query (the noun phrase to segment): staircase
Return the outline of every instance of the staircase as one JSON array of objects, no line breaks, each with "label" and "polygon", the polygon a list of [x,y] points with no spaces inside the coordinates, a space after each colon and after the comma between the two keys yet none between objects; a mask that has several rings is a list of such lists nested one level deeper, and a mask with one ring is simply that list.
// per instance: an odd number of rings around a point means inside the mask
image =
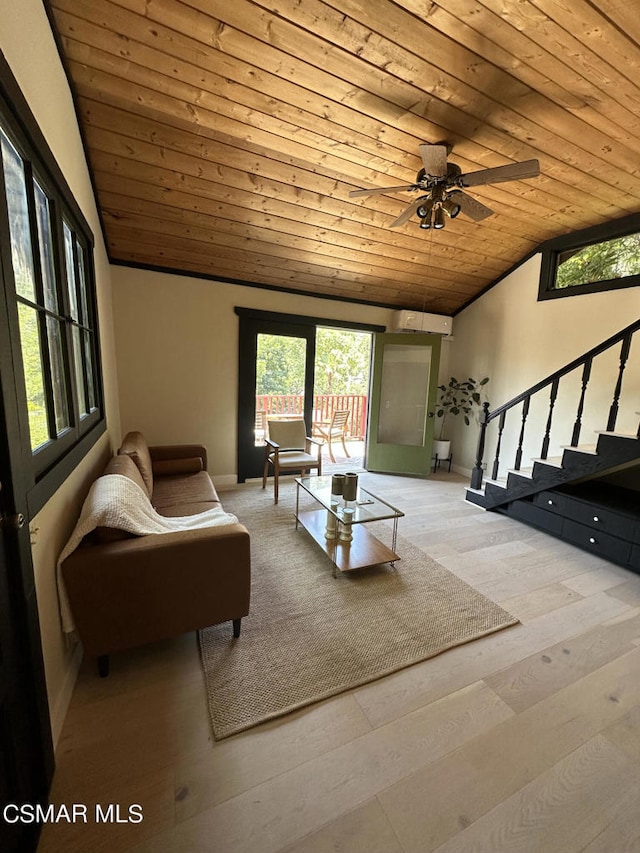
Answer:
[{"label": "staircase", "polygon": [[[634,382],[632,387],[623,389],[625,370],[629,363],[633,336],[640,328],[640,321],[637,321],[502,406],[490,412],[488,402],[483,405],[477,455],[470,486],[466,491],[466,500],[487,509],[497,509],[515,500],[560,486],[623,469],[640,463],[640,429],[630,434],[616,432],[616,424],[624,394],[626,403],[640,404],[640,382]],[[602,415],[603,430],[597,432],[595,444],[580,444],[583,422],[589,401],[589,385],[594,367],[613,352],[619,347],[617,368],[611,382],[609,410]],[[580,389],[575,418],[571,424],[563,423],[559,429],[567,431],[567,442],[561,449],[561,456],[548,457],[552,431],[559,431],[553,420],[568,377],[575,376],[578,371],[580,378]],[[540,456],[531,460],[531,467],[521,468],[525,438],[530,445],[528,418],[533,400],[548,393],[548,408],[543,434],[539,435]],[[495,450],[490,479],[483,480],[486,464],[483,458],[491,425],[498,431],[494,436]],[[501,449],[511,429],[512,444],[517,446],[512,465],[501,476]],[[510,412],[520,417],[507,429],[507,418]],[[602,387],[599,383],[598,398],[602,397]]]}]

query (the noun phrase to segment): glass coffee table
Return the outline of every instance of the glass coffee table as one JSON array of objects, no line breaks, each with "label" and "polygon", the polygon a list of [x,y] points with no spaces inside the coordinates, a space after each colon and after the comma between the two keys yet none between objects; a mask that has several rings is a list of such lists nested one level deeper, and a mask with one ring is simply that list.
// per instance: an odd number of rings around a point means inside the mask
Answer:
[{"label": "glass coffee table", "polygon": [[[332,476],[297,477],[296,506],[296,530],[300,523],[333,562],[333,576],[337,577],[337,570],[344,572],[386,563],[394,564],[400,558],[396,553],[398,519],[403,517],[404,513],[359,485],[355,501],[346,502],[331,493]],[[390,549],[366,528],[366,523],[393,519]],[[300,511],[301,489],[313,498],[318,507]]]}]

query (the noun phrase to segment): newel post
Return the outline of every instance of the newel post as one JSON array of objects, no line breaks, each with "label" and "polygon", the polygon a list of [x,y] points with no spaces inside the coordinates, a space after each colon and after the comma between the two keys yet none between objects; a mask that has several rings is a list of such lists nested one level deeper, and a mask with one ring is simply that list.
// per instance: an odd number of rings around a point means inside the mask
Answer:
[{"label": "newel post", "polygon": [[480,433],[478,443],[476,461],[475,466],[472,471],[471,482],[471,488],[479,490],[482,486],[483,476],[483,461],[485,442],[486,430],[488,422],[489,412],[489,401],[483,402],[483,411],[480,422]]}]

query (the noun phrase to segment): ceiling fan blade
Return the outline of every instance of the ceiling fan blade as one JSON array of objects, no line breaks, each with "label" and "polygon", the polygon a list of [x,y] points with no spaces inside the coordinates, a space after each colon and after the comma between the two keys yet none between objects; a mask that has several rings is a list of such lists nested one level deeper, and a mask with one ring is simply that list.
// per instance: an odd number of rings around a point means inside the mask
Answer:
[{"label": "ceiling fan blade", "polygon": [[505,166],[482,170],[461,175],[460,178],[462,186],[468,187],[529,178],[538,176],[540,173],[539,161],[535,159],[525,161],[506,165]]},{"label": "ceiling fan blade", "polygon": [[416,184],[408,185],[390,187],[357,190],[349,192],[349,197],[354,197],[378,194],[383,194],[392,192],[407,191],[411,191],[416,189]]},{"label": "ceiling fan blade", "polygon": [[419,148],[426,174],[435,177],[442,177],[447,175],[447,161],[448,149],[446,145],[424,143],[419,145]]},{"label": "ceiling fan blade", "polygon": [[395,221],[391,223],[389,227],[393,228],[402,225],[412,217],[416,212],[418,208],[424,201],[424,196],[419,199],[411,203]]},{"label": "ceiling fan blade", "polygon": [[450,193],[448,197],[457,204],[460,205],[460,211],[475,221],[480,221],[492,215],[493,211],[489,208],[474,198],[461,191],[457,190]]}]

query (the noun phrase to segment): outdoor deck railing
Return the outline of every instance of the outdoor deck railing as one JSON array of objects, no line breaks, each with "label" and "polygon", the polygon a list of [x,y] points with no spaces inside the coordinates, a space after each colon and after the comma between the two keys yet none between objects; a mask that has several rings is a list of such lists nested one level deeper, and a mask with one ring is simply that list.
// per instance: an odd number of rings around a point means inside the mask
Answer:
[{"label": "outdoor deck railing", "polygon": [[[349,438],[364,440],[366,429],[367,407],[367,396],[363,395],[343,394],[345,395],[314,395],[313,402],[314,421],[330,422],[334,411],[348,409],[351,413],[347,426],[347,434]],[[304,395],[273,394],[271,395],[256,395],[256,412],[264,412],[268,415],[302,415],[304,407]]]}]

